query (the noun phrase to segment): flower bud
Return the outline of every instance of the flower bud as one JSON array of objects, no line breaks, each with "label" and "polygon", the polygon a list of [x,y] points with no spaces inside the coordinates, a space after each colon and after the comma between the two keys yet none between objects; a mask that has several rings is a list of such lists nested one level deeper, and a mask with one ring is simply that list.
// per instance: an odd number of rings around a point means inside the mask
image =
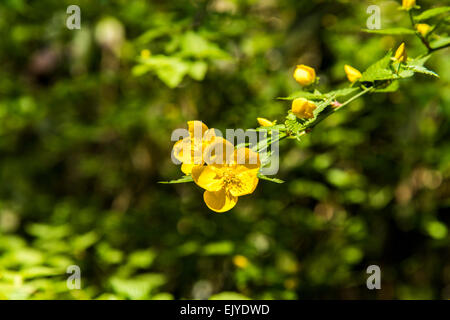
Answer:
[{"label": "flower bud", "polygon": [[417,30],[424,38],[426,35],[430,30],[431,29],[430,25],[426,24],[417,24],[416,27]]},{"label": "flower bud", "polygon": [[353,83],[354,82],[360,78],[362,77],[362,75],[360,71],[353,67],[349,65],[345,65],[344,68],[346,74],[349,81]]},{"label": "flower bud", "polygon": [[414,0],[403,0],[402,3],[402,8],[406,10],[410,10],[411,8],[415,7],[416,3],[416,1]]},{"label": "flower bud", "polygon": [[316,78],[316,74],[314,68],[304,65],[297,65],[293,75],[296,81],[303,86],[307,86],[315,82]]},{"label": "flower bud", "polygon": [[257,120],[260,125],[260,126],[267,127],[275,125],[273,124],[275,123],[267,119],[263,118],[257,118]]},{"label": "flower bud", "polygon": [[316,108],[316,106],[313,102],[308,100],[304,98],[298,98],[294,100],[293,100],[291,109],[292,113],[296,115],[298,118],[303,119],[309,119],[314,118],[314,116],[313,112]]},{"label": "flower bud", "polygon": [[407,58],[407,55],[405,45],[403,42],[398,48],[395,53],[394,59],[400,62],[405,62]]}]

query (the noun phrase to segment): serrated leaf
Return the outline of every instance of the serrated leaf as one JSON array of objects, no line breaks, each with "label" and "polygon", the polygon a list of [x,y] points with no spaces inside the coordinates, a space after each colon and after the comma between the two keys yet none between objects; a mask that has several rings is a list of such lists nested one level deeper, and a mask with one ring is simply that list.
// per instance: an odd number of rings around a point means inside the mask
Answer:
[{"label": "serrated leaf", "polygon": [[346,96],[358,90],[358,87],[352,87],[350,88],[345,88],[332,91],[326,93],[327,98],[336,99],[334,98],[342,97]]},{"label": "serrated leaf", "polygon": [[362,77],[358,80],[361,82],[367,81],[368,82],[372,82],[376,80],[389,80],[397,78],[394,72],[390,68],[391,59],[392,53],[390,50],[383,58],[368,67],[366,71],[362,73]]},{"label": "serrated leaf", "polygon": [[413,18],[417,21],[420,21],[428,19],[436,16],[450,11],[450,6],[445,6],[447,7],[440,7],[434,8],[427,10],[416,16]]},{"label": "serrated leaf", "polygon": [[401,70],[396,76],[396,78],[400,78],[402,79],[409,78],[413,76],[414,76],[414,71],[405,69]]},{"label": "serrated leaf", "polygon": [[174,180],[166,181],[161,181],[157,183],[164,184],[170,184],[183,183],[192,182],[193,180],[192,176],[188,175],[186,175],[178,179]]},{"label": "serrated leaf", "polygon": [[260,173],[257,174],[258,178],[260,178],[260,179],[269,181],[279,184],[286,182],[282,180],[277,178],[271,178],[264,175]]},{"label": "serrated leaf", "polygon": [[423,66],[411,65],[406,67],[414,72],[425,74],[439,78],[439,75],[436,73],[430,70]]},{"label": "serrated leaf", "polygon": [[387,35],[402,35],[415,34],[415,31],[407,28],[397,27],[399,28],[374,29],[364,29],[361,31],[368,33],[380,34]]}]

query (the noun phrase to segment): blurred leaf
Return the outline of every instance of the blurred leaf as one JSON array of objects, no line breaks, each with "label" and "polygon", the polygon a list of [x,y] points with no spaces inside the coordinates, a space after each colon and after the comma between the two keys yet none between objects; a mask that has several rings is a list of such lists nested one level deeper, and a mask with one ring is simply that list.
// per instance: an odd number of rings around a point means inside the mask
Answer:
[{"label": "blurred leaf", "polygon": [[420,21],[428,19],[436,16],[450,11],[450,7],[448,6],[446,7],[440,7],[429,9],[424,11],[420,14],[414,17],[415,21]]}]

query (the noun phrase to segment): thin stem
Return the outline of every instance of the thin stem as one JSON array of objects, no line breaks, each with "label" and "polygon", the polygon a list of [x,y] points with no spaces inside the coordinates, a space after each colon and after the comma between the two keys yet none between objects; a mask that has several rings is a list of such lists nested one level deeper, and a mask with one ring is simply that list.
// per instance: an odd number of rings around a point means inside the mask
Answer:
[{"label": "thin stem", "polygon": [[412,13],[411,9],[408,13],[409,13],[409,16],[412,27],[415,31],[415,33],[417,36],[425,46],[427,48],[428,52],[429,53],[433,51],[433,50],[430,46],[429,42],[425,39],[421,33],[416,30],[416,28],[414,18],[412,14]]},{"label": "thin stem", "polygon": [[432,52],[434,52],[438,50],[444,49],[445,48],[450,47],[450,43],[448,43],[434,48],[431,48],[430,54]]}]

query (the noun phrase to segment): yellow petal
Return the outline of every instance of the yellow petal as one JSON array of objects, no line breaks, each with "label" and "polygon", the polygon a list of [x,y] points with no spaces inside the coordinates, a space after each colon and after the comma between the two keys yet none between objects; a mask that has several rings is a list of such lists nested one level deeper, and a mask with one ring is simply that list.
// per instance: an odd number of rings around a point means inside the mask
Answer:
[{"label": "yellow petal", "polygon": [[305,86],[312,84],[315,80],[316,78],[316,74],[314,69],[308,66],[304,65],[297,65],[297,66],[294,72],[294,77],[297,82],[302,85]]},{"label": "yellow petal", "polygon": [[249,170],[259,169],[261,165],[259,154],[255,152],[248,148],[240,148],[235,150],[231,158],[228,162],[235,165],[238,172]]},{"label": "yellow petal", "polygon": [[257,120],[260,125],[264,127],[273,126],[274,124],[273,122],[267,119],[258,117]]},{"label": "yellow petal", "polygon": [[256,188],[258,184],[259,180],[257,176],[257,171],[251,170],[247,170],[237,174],[235,177],[236,182],[232,183],[233,184],[228,185],[228,189],[231,194],[236,197],[245,195],[253,193]]},{"label": "yellow petal", "polygon": [[187,137],[183,139],[176,142],[173,147],[173,154],[175,158],[181,162],[190,162],[191,156],[192,145],[190,137]]},{"label": "yellow petal", "polygon": [[409,10],[414,7],[415,7],[416,4],[416,0],[402,0],[402,5],[403,9]]},{"label": "yellow petal", "polygon": [[188,121],[187,123],[190,136],[196,139],[201,140],[206,131],[208,131],[208,127],[201,121],[196,120],[192,121]]},{"label": "yellow petal", "polygon": [[298,118],[303,119],[309,119],[314,118],[314,113],[312,112],[316,109],[316,105],[313,102],[301,97],[294,100],[293,100],[291,109],[292,113],[296,115]]},{"label": "yellow petal", "polygon": [[226,164],[229,157],[233,154],[234,150],[234,145],[227,140],[221,137],[216,137],[211,144],[207,145],[203,153],[204,161],[208,164]]},{"label": "yellow petal", "polygon": [[237,203],[238,197],[234,196],[227,192],[223,188],[220,190],[215,192],[207,191],[204,192],[204,200],[207,206],[212,210],[216,212],[223,212],[231,210]]},{"label": "yellow petal", "polygon": [[424,38],[430,30],[431,28],[431,26],[427,24],[417,24],[416,27],[417,30]]},{"label": "yellow petal", "polygon": [[194,182],[202,188],[209,191],[217,191],[221,189],[223,184],[223,180],[217,173],[213,166],[194,166],[191,171],[192,179],[193,177]]},{"label": "yellow petal", "polygon": [[401,44],[396,51],[395,54],[394,58],[400,62],[403,62],[407,60],[407,55],[405,45],[405,43],[401,43]]},{"label": "yellow petal", "polygon": [[362,75],[360,71],[353,67],[349,65],[345,65],[344,68],[346,74],[349,81],[353,83],[354,82],[362,77]]},{"label": "yellow petal", "polygon": [[181,167],[181,171],[185,174],[187,175],[191,174],[193,167],[197,166],[198,165],[191,163],[193,164],[189,163],[183,163]]}]

